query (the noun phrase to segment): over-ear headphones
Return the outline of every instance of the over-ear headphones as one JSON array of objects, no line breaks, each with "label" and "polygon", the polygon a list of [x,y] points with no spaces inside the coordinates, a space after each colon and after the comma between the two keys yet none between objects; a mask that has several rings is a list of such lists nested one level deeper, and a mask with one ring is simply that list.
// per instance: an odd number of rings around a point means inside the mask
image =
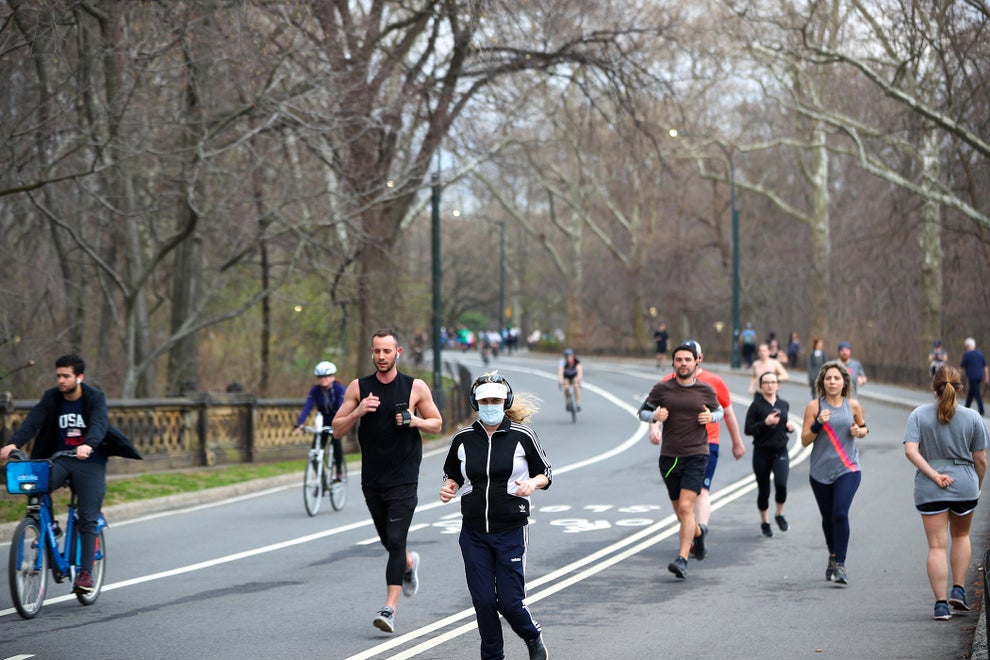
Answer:
[{"label": "over-ear headphones", "polygon": [[513,392],[510,384],[505,378],[496,372],[488,374],[484,374],[476,379],[471,388],[470,395],[470,404],[473,410],[479,411],[479,404],[476,395],[476,391],[479,386],[488,383],[496,383],[506,386],[507,392],[503,406],[503,410],[508,410],[512,405],[514,398]]}]

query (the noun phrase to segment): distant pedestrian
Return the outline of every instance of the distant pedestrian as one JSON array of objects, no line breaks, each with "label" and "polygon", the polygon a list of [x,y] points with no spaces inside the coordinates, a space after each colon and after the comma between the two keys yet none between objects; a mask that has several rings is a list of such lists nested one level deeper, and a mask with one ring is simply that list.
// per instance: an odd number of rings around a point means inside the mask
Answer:
[{"label": "distant pedestrian", "polygon": [[930,375],[933,377],[937,369],[947,363],[948,359],[948,355],[944,348],[940,339],[936,339],[930,352],[929,353],[928,359],[930,370]]},{"label": "distant pedestrian", "polygon": [[[970,612],[964,585],[971,557],[970,529],[974,511],[977,505],[987,465],[986,449],[990,438],[982,418],[972,411],[958,406],[957,396],[963,386],[959,371],[953,367],[943,365],[936,370],[931,386],[937,401],[916,408],[909,417],[903,441],[906,456],[917,469],[914,480],[914,503],[921,516],[929,548],[926,563],[929,580],[935,597],[934,620],[947,620],[951,618],[950,606],[957,612]],[[952,582],[951,591],[946,599],[950,565]]]},{"label": "distant pedestrian", "polygon": [[755,358],[757,349],[757,333],[751,322],[747,322],[743,330],[740,332],[739,341],[743,362],[747,368],[751,368]]},{"label": "distant pedestrian", "polygon": [[772,373],[776,375],[780,381],[785,381],[789,380],[789,374],[780,361],[770,356],[770,349],[768,343],[761,343],[758,348],[758,358],[754,360],[751,366],[751,375],[748,390],[750,394],[757,394],[757,383],[759,376],[765,373]]},{"label": "distant pedestrian", "polygon": [[789,475],[788,434],[795,430],[795,425],[788,420],[789,410],[788,402],[777,397],[780,382],[776,375],[768,372],[759,377],[760,392],[748,409],[745,424],[745,434],[753,437],[754,450],[752,464],[758,488],[757,499],[758,510],[761,520],[761,533],[767,537],[773,537],[773,532],[769,522],[770,477],[773,473],[776,509],[775,521],[780,531],[786,532],[790,527],[783,513],[787,495],[787,480]]},{"label": "distant pedestrian", "polygon": [[858,388],[866,384],[868,380],[862,365],[860,361],[851,357],[852,351],[852,345],[847,341],[839,342],[838,349],[838,359],[848,371],[850,376],[850,397],[855,399],[858,393]]},{"label": "distant pedestrian", "polygon": [[845,564],[850,534],[849,511],[853,498],[861,483],[859,456],[855,440],[864,438],[869,433],[859,401],[849,397],[851,382],[850,373],[839,360],[826,362],[821,369],[816,383],[818,398],[809,402],[805,409],[801,437],[802,446],[812,445],[809,474],[811,486],[822,517],[822,526],[829,554],[825,577],[827,581],[835,580],[838,584],[848,584],[848,578]]},{"label": "distant pedestrian", "polygon": [[788,358],[788,362],[792,368],[796,368],[801,352],[801,343],[797,332],[791,330],[786,348],[786,353]]},{"label": "distant pedestrian", "polygon": [[662,370],[667,359],[669,336],[664,322],[660,322],[653,334],[653,339],[656,345],[656,366],[658,370]]},{"label": "distant pedestrian", "polygon": [[827,358],[824,348],[824,340],[819,337],[813,337],[811,344],[812,351],[808,354],[808,367],[807,371],[810,390],[810,397],[813,399],[817,397],[816,384],[817,378],[822,365],[826,362]]},{"label": "distant pedestrian", "polygon": [[982,417],[985,413],[982,395],[982,385],[990,382],[990,370],[986,359],[982,352],[976,349],[976,343],[974,338],[970,337],[965,340],[964,345],[965,349],[960,366],[965,373],[968,383],[968,388],[965,408],[969,408],[975,398],[979,412]]},{"label": "distant pedestrian", "polygon": [[530,659],[546,659],[548,655],[542,639],[542,628],[533,618],[525,603],[525,560],[528,548],[527,524],[530,513],[530,497],[536,490],[547,489],[551,483],[551,466],[533,430],[524,424],[536,410],[535,400],[527,396],[513,393],[508,381],[497,372],[480,375],[471,388],[470,403],[478,413],[478,420],[454,434],[444,465],[444,477],[439,496],[443,503],[451,501],[460,489],[462,521],[459,542],[480,636],[482,660],[504,658],[503,636],[500,614],[505,618],[514,632],[526,642]]},{"label": "distant pedestrian", "polygon": [[777,339],[773,338],[767,341],[769,352],[769,356],[784,365],[789,364],[789,358],[785,351],[782,350]]}]

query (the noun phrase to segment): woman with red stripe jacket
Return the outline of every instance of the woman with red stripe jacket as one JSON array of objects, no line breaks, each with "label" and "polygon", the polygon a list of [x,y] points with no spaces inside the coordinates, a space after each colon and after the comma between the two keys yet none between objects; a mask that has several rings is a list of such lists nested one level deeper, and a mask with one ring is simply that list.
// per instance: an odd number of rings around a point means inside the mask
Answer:
[{"label": "woman with red stripe jacket", "polygon": [[841,361],[833,360],[822,364],[816,383],[817,399],[809,402],[805,409],[801,437],[802,446],[813,445],[810,460],[810,483],[822,517],[822,526],[829,554],[825,580],[848,585],[845,563],[850,534],[849,511],[852,500],[861,482],[859,455],[854,439],[863,439],[869,433],[859,401],[849,398],[851,383],[850,374]]},{"label": "woman with red stripe jacket", "polygon": [[508,381],[496,372],[480,376],[472,385],[470,402],[480,419],[455,433],[444,464],[444,477],[439,499],[445,503],[453,499],[460,489],[462,524],[459,541],[480,635],[482,660],[504,658],[503,637],[499,613],[505,618],[514,632],[525,641],[531,660],[548,658],[540,627],[525,605],[525,561],[528,543],[528,520],[530,512],[530,496],[536,489],[547,489],[551,482],[551,467],[534,431],[524,424],[536,410],[536,400],[525,395],[514,395]]}]

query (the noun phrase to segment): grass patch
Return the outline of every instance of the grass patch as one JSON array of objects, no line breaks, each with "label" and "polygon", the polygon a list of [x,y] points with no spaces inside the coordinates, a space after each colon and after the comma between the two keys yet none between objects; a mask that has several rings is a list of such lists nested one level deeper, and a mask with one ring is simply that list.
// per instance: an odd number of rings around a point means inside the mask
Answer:
[{"label": "grass patch", "polygon": [[[207,489],[298,472],[301,482],[305,459],[295,460],[261,464],[240,464],[221,467],[150,473],[131,476],[111,477],[107,479],[107,491],[104,500],[104,508],[112,505]],[[0,497],[0,522],[12,522],[21,519],[25,514],[26,496],[3,493]],[[53,496],[56,515],[64,514],[69,500],[69,489],[61,488]],[[357,460],[359,456],[355,455],[347,460]]]}]

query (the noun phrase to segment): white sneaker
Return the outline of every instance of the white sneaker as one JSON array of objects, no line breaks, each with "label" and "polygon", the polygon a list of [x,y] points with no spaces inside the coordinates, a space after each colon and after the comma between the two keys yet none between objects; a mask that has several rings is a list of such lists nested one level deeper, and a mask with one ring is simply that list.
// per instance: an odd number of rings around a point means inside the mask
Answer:
[{"label": "white sneaker", "polygon": [[381,609],[372,624],[377,628],[387,633],[390,633],[394,632],[394,609],[386,606]]},{"label": "white sneaker", "polygon": [[418,571],[420,560],[420,555],[416,552],[411,552],[412,567],[406,570],[404,575],[402,588],[403,594],[407,597],[413,597],[418,591],[419,586],[418,577]]}]

